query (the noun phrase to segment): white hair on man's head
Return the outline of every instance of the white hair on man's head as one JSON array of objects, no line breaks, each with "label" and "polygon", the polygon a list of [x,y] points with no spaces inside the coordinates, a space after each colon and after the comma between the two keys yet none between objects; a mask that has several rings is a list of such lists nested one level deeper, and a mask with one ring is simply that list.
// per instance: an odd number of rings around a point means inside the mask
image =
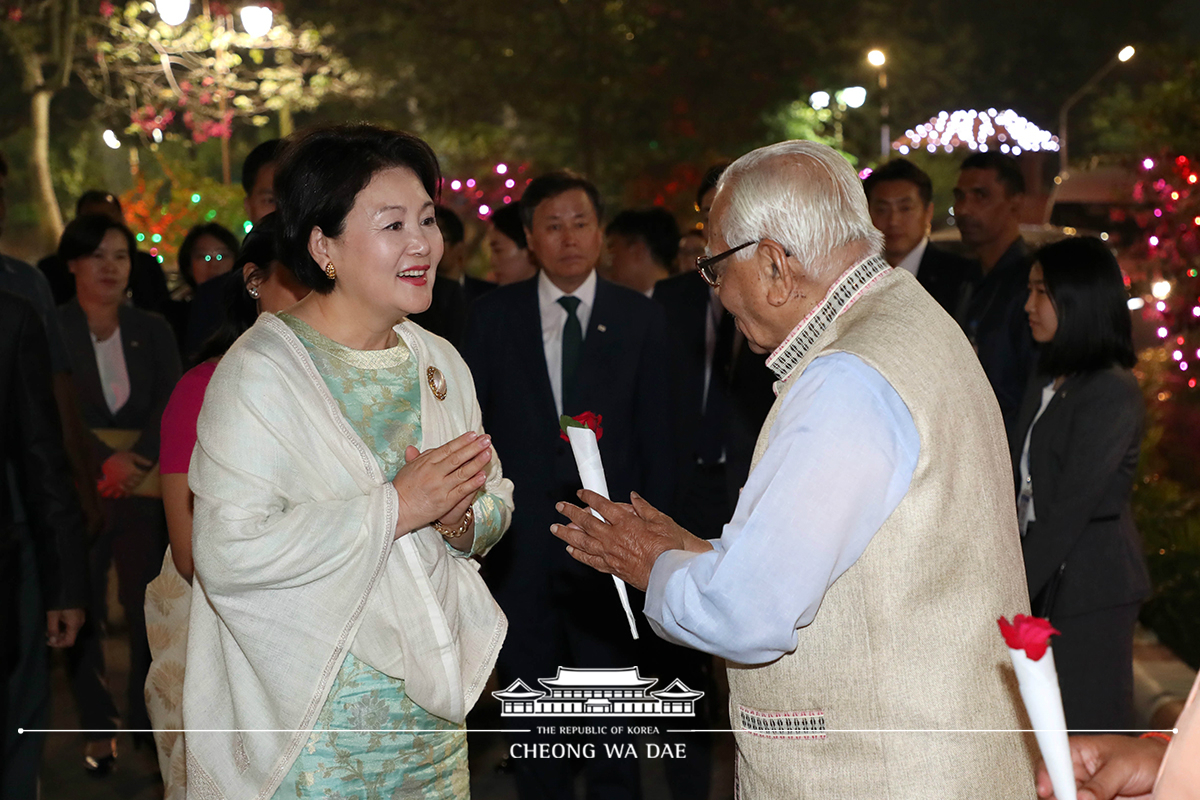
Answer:
[{"label": "white hair on man's head", "polygon": [[[862,258],[881,252],[884,237],[872,224],[861,180],[847,159],[828,145],[793,139],[757,149],[734,161],[722,175],[717,186],[727,204],[719,220],[711,221],[729,247],[770,237],[796,258],[810,277],[828,277],[829,270],[846,268],[844,264],[830,263],[829,254],[839,247],[862,241]],[[732,256],[738,259],[750,258],[754,249],[748,248]]]}]

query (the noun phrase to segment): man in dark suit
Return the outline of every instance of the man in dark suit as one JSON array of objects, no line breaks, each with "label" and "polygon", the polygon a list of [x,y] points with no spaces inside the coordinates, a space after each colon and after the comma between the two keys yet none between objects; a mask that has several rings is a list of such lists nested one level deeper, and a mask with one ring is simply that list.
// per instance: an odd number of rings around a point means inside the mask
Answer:
[{"label": "man in dark suit", "polygon": [[[0,690],[0,718],[6,733],[18,723],[9,717],[7,685],[19,657],[30,658],[29,653],[20,654],[25,610],[19,607],[23,571],[37,566],[46,614],[41,620],[50,646],[69,648],[83,622],[87,590],[87,568],[83,516],[71,479],[54,398],[49,344],[34,306],[15,294],[0,289],[0,419],[4,420],[0,442],[0,469],[12,465],[26,519],[19,523],[7,485],[0,492]],[[0,787],[12,788],[5,780],[8,767],[28,766],[10,763],[7,749],[0,761]],[[27,536],[33,540],[36,558],[27,558],[20,545]],[[18,526],[26,526],[30,535],[18,533]]]},{"label": "man in dark suit", "polygon": [[457,282],[462,289],[463,301],[468,308],[479,297],[495,288],[497,284],[471,276],[466,272],[467,250],[464,225],[458,215],[448,207],[441,205],[435,205],[435,214],[438,226],[442,233],[444,244],[443,256],[437,267],[437,274]]},{"label": "man in dark suit", "polygon": [[950,316],[957,316],[967,299],[970,288],[980,275],[978,263],[930,245],[929,236],[934,210],[931,181],[928,175],[910,161],[897,158],[880,167],[863,181],[873,225],[885,235],[885,255],[891,266],[910,271]]},{"label": "man in dark suit", "polygon": [[1027,296],[1031,258],[1020,232],[1021,215],[1025,200],[1025,179],[1015,158],[998,152],[973,153],[963,161],[954,193],[956,217],[963,241],[978,259],[982,275],[972,290],[960,321],[974,346],[1001,408],[1010,446],[1016,443],[1017,418],[1028,379],[1035,365],[1036,351],[1024,307]]},{"label": "man in dark suit", "polygon": [[[504,540],[487,558],[487,579],[511,626],[497,665],[502,686],[519,679],[536,688],[538,679],[554,677],[559,667],[618,668],[636,665],[630,633],[610,578],[580,567],[549,532],[550,524],[563,521],[554,504],[573,499],[581,484],[570,447],[560,436],[559,417],[590,411],[602,417],[601,454],[612,499],[626,502],[634,490],[653,502],[670,503],[674,486],[667,334],[663,311],[648,298],[598,278],[595,271],[603,245],[598,190],[583,178],[562,171],[537,178],[526,189],[520,205],[529,247],[543,270],[536,278],[497,288],[474,303],[463,353],[473,372],[485,426],[515,487],[513,523]],[[513,759],[521,798],[573,798],[573,771],[568,759]],[[596,757],[586,761],[590,798],[632,798],[640,796],[637,759],[608,759],[598,743]],[[640,610],[641,598],[636,594],[630,601]]]}]

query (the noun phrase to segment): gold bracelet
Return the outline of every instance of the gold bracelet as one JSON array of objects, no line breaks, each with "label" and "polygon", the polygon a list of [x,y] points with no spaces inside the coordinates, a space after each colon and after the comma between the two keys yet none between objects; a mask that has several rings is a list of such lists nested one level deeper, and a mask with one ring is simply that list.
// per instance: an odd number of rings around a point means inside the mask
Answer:
[{"label": "gold bracelet", "polygon": [[439,521],[433,521],[432,526],[447,540],[451,540],[459,537],[465,534],[470,528],[474,520],[474,515],[473,506],[469,506],[464,516],[463,520],[457,527],[452,529],[445,526]]}]

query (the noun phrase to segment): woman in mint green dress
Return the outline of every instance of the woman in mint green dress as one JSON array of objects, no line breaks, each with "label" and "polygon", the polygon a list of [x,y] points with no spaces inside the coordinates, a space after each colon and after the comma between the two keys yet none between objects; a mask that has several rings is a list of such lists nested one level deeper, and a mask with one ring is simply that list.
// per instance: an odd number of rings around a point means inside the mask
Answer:
[{"label": "woman in mint green dress", "polygon": [[478,696],[503,639],[506,621],[479,578],[475,561],[501,537],[511,514],[511,488],[482,428],[471,375],[451,345],[405,319],[429,307],[436,266],[443,249],[432,206],[441,179],[433,152],[418,138],[365,125],[314,130],[289,145],[275,179],[285,261],[313,293],[278,316],[264,314],[217,368],[201,414],[193,481],[196,496],[195,571],[208,602],[194,605],[184,692],[184,719],[191,733],[187,741],[189,796],[379,800],[470,797],[464,716]]}]

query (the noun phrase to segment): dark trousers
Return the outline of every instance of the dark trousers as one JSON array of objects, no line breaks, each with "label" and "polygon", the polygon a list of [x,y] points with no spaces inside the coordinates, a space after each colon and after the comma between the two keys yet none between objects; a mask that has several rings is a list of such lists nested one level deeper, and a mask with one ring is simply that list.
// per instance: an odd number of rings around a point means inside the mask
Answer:
[{"label": "dark trousers", "polygon": [[1129,604],[1072,616],[1051,616],[1051,624],[1063,634],[1052,638],[1053,652],[1061,690],[1067,727],[1076,730],[1128,730],[1134,728],[1132,655],[1134,629],[1141,604]]},{"label": "dark trousers", "polygon": [[[128,627],[130,658],[126,728],[145,731],[151,727],[144,700],[144,686],[151,659],[146,630],[144,608],[146,586],[158,573],[167,544],[166,523],[161,499],[132,497],[105,501],[106,527],[89,551],[91,591],[87,620],[69,656],[72,685],[84,730],[108,730],[117,728],[118,714],[107,684],[103,647],[107,614],[107,579],[110,562],[115,562],[118,580],[118,595]],[[111,733],[84,734],[90,741],[111,738]]]},{"label": "dark trousers", "polygon": [[[3,737],[3,780],[0,784],[0,795],[4,798],[34,798],[38,796],[38,781],[45,734],[29,733],[29,729],[45,729],[49,718],[49,662],[46,641],[46,622],[36,556],[29,528],[23,524],[15,527],[20,549],[19,574],[16,579],[17,609],[13,622],[16,653],[14,668],[5,688],[8,711]],[[18,735],[17,728],[25,729],[24,733]]]},{"label": "dark trousers", "polygon": [[[637,664],[633,643],[610,578],[597,574],[582,578],[583,586],[578,585],[578,575],[551,580],[551,595],[546,602],[535,602],[532,594],[523,599],[507,598],[500,601],[509,619],[510,628],[496,664],[501,687],[506,688],[518,678],[534,689],[542,689],[537,679],[556,677],[559,667],[594,668],[628,668]],[[631,724],[653,724],[654,720],[613,717],[537,717],[507,719],[508,727],[532,728],[534,733],[509,735],[510,745],[583,742],[594,744],[596,756],[583,761],[588,800],[636,800],[641,797],[639,758],[608,758],[605,743],[623,748],[635,740],[628,734],[574,738],[537,732],[537,726],[627,726]],[[540,758],[510,758],[521,800],[574,800],[574,764],[568,759]],[[631,597],[634,608],[641,608],[640,598]]]}]

